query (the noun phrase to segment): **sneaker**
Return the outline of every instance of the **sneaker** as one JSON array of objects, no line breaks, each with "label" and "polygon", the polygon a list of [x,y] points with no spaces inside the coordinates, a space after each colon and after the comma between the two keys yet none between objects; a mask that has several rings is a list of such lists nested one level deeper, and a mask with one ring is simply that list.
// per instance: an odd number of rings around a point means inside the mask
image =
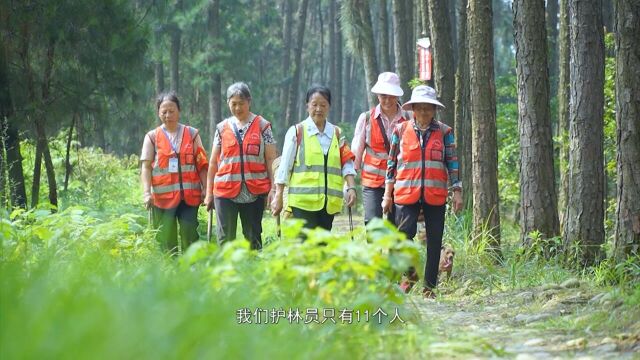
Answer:
[{"label": "sneaker", "polygon": [[436,298],[436,294],[435,293],[432,289],[426,287],[422,289],[422,294],[425,299],[434,299]]}]

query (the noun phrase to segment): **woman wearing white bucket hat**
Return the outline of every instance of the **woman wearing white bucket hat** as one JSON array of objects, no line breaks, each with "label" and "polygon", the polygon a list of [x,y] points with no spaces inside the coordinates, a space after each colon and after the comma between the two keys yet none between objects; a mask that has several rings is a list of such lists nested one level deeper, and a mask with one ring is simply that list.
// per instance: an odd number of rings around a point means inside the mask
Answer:
[{"label": "woman wearing white bucket hat", "polygon": [[[410,100],[401,107],[406,110],[413,109],[414,119],[400,124],[394,129],[391,140],[385,191],[382,204],[383,212],[388,213],[395,204],[395,218],[398,229],[406,234],[411,240],[416,234],[418,216],[421,209],[424,214],[427,237],[427,259],[425,267],[423,295],[427,298],[435,297],[433,291],[437,283],[438,269],[444,226],[446,201],[449,190],[453,191],[453,208],[456,213],[462,209],[461,183],[458,176],[458,164],[453,133],[450,127],[434,118],[437,107],[444,109],[443,105],[437,100],[435,89],[422,85],[414,89]],[[418,280],[416,269],[411,267],[400,286],[407,293]]]},{"label": "woman wearing white bucket hat", "polygon": [[[391,135],[394,128],[399,124],[411,118],[410,112],[401,110],[398,100],[403,94],[398,75],[392,72],[384,72],[379,75],[378,80],[371,90],[378,98],[379,104],[367,111],[360,114],[357,122],[351,147],[356,157],[354,164],[357,170],[361,170],[361,179],[362,187],[365,225],[375,217],[382,218],[383,214],[381,205],[385,189],[384,186]],[[394,222],[393,209],[389,215],[389,221]]]}]

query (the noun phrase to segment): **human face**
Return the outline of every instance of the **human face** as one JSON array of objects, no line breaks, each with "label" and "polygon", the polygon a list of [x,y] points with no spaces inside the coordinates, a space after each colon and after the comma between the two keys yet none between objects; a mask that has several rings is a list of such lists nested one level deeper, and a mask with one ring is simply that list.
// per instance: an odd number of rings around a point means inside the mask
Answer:
[{"label": "human face", "polygon": [[329,113],[330,105],[326,98],[319,93],[314,93],[310,98],[307,104],[307,110],[311,118],[316,122],[320,122],[325,121]]},{"label": "human face", "polygon": [[377,97],[380,105],[383,112],[388,113],[396,112],[397,108],[397,99],[399,99],[395,96],[383,94],[378,94]]},{"label": "human face", "polygon": [[164,100],[160,105],[158,111],[158,115],[167,130],[171,131],[176,130],[178,126],[179,116],[180,112],[177,106],[177,104],[169,100]]},{"label": "human face", "polygon": [[234,95],[228,100],[228,104],[231,114],[235,116],[239,120],[243,121],[247,119],[250,113],[250,101],[238,95]]},{"label": "human face", "polygon": [[415,117],[417,121],[423,124],[427,124],[432,121],[435,115],[436,109],[436,105],[428,103],[416,103],[412,105],[412,109]]}]

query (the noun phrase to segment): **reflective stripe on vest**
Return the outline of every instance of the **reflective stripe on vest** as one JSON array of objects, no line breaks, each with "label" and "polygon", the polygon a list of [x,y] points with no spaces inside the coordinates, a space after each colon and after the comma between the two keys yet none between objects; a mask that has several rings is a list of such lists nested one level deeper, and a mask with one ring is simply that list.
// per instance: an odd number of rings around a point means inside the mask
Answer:
[{"label": "reflective stripe on vest", "polygon": [[[179,131],[183,131],[178,155],[174,152],[169,139],[162,129],[162,127],[157,127],[155,131],[155,138],[156,140],[154,145],[155,157],[152,167],[152,187],[151,189],[154,205],[163,209],[168,209],[177,207],[183,199],[188,206],[197,206],[200,204],[202,191],[199,177],[196,166],[197,156],[194,140],[197,134],[197,130],[188,126],[181,125]],[[179,172],[171,173],[168,168],[170,158],[177,158],[179,162]]]},{"label": "reflective stripe on vest", "polygon": [[243,180],[251,194],[258,195],[268,193],[271,187],[271,182],[268,175],[265,157],[265,145],[261,134],[271,124],[260,116],[256,117],[239,144],[230,119],[225,120],[218,127],[221,138],[221,151],[218,160],[218,169],[214,178],[214,185],[213,192],[215,196],[223,198],[235,198],[240,193]]},{"label": "reflective stripe on vest", "polygon": [[288,195],[288,206],[310,211],[317,211],[322,210],[326,203],[326,213],[333,214],[340,212],[342,208],[343,198],[342,188],[343,184],[339,143],[335,128],[327,158],[327,172],[325,173],[324,155],[317,136],[309,136],[306,126],[302,126],[302,137],[299,147],[298,153],[291,176]]},{"label": "reflective stripe on vest", "polygon": [[[373,188],[379,188],[384,186],[386,176],[388,155],[388,149],[385,148],[384,135],[386,135],[386,130],[383,128],[381,129],[377,120],[374,116],[376,107],[375,107],[365,114],[368,118],[368,130],[365,130],[365,155],[363,159],[362,174],[362,185]],[[398,123],[403,123],[406,119],[407,113],[402,112],[402,116]]]},{"label": "reflective stripe on vest", "polygon": [[445,204],[448,191],[447,187],[448,173],[444,158],[444,136],[452,129],[438,121],[439,129],[429,133],[426,147],[422,149],[419,138],[414,128],[414,120],[401,127],[401,139],[399,150],[396,180],[394,187],[394,202],[403,205],[409,205],[417,203],[422,198],[427,204],[437,206]]}]

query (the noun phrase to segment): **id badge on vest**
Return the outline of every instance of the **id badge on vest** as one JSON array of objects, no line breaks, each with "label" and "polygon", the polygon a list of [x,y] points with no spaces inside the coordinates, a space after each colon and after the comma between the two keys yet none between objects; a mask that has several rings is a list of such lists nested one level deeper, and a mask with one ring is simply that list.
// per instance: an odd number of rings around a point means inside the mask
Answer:
[{"label": "id badge on vest", "polygon": [[179,161],[178,163],[178,158],[170,158],[169,160],[168,167],[168,171],[171,173],[177,173],[178,171]]}]

